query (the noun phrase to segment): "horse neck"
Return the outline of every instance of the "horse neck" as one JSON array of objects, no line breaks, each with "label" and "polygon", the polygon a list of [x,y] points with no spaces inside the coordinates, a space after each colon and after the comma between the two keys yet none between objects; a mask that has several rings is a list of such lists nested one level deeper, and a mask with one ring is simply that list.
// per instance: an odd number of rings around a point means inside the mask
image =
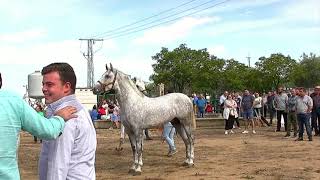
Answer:
[{"label": "horse neck", "polygon": [[120,72],[118,72],[118,76],[117,76],[115,88],[117,97],[121,106],[126,105],[132,100],[135,100],[131,102],[136,102],[136,100],[142,99],[144,95],[140,92],[139,91],[135,86],[131,84],[129,78],[125,75]]}]

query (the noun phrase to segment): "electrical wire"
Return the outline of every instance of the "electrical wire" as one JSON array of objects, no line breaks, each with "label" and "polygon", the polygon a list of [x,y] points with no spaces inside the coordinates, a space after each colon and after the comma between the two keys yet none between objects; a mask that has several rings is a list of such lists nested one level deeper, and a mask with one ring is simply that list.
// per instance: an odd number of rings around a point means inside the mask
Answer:
[{"label": "electrical wire", "polygon": [[184,18],[184,17],[192,15],[203,11],[217,6],[225,3],[229,1],[232,1],[230,0],[226,0],[224,1],[223,1],[219,3],[217,3],[213,5],[199,10],[182,16],[166,21],[150,26],[148,26],[148,27],[136,30],[127,32],[124,32],[123,34],[111,36],[112,37],[105,36],[107,37],[103,37],[104,40],[108,40],[124,36],[138,32],[152,28],[160,25],[175,21],[179,19]]},{"label": "electrical wire", "polygon": [[114,35],[124,33],[128,31],[129,31],[143,27],[147,26],[148,25],[153,24],[160,21],[171,18],[172,17],[179,15],[198,8],[205,5],[215,1],[218,1],[216,0],[211,0],[209,1],[208,1],[199,5],[191,7],[191,8],[184,10],[181,11],[177,13],[163,17],[164,18],[157,19],[152,21],[138,26],[133,26],[135,27],[125,29],[108,35],[107,35],[102,38],[106,38],[110,36],[116,36]]},{"label": "electrical wire", "polygon": [[189,1],[185,3],[181,4],[177,6],[160,12],[160,13],[153,15],[149,17],[143,18],[134,22],[115,28],[99,34],[92,36],[91,36],[92,38],[104,36],[103,35],[113,32],[114,32],[121,29],[132,26],[136,24],[140,23],[153,18],[159,16],[163,14],[174,10],[189,4],[195,1],[198,1],[196,0],[192,0],[190,1]]}]

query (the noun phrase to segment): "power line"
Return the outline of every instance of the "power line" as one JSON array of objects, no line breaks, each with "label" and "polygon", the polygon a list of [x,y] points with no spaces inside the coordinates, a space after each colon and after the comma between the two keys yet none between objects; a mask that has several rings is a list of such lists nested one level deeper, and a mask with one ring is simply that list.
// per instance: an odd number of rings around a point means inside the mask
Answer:
[{"label": "power line", "polygon": [[93,36],[91,37],[93,38],[104,35],[109,33],[114,32],[121,29],[128,27],[150,19],[161,15],[168,12],[172,11],[188,4],[192,3],[194,1],[198,1],[196,0],[193,0],[189,1],[185,3],[181,4],[177,6],[160,12],[160,13],[153,15],[152,16],[141,19],[126,25],[121,26],[107,31]]},{"label": "power line", "polygon": [[184,10],[181,11],[177,13],[163,17],[164,18],[157,19],[152,21],[138,26],[133,26],[135,27],[125,29],[114,33],[109,35],[104,36],[103,38],[110,37],[108,36],[113,36],[117,34],[125,33],[125,32],[140,28],[140,27],[144,27],[150,24],[153,24],[160,21],[176,16],[180,14],[182,14],[189,11],[193,10],[210,3],[214,1],[218,1],[216,0],[211,0],[209,1],[208,1],[199,5],[191,7],[191,8]]},{"label": "power line", "polygon": [[232,1],[230,0],[226,0],[221,2],[205,8],[199,10],[182,16],[166,21],[150,26],[148,26],[148,27],[136,30],[127,32],[124,32],[123,34],[111,36],[111,37],[106,36],[107,38],[104,37],[103,39],[106,40],[112,39],[128,35],[134,33],[149,29],[160,25],[165,24],[170,22],[175,21],[184,17],[192,15],[200,12],[217,6],[225,3],[229,1]]}]

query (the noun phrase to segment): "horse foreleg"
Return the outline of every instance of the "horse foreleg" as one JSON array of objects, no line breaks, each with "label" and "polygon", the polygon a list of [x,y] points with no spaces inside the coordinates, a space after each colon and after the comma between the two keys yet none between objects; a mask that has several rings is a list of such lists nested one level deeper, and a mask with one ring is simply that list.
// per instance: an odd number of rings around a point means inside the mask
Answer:
[{"label": "horse foreleg", "polygon": [[131,174],[135,173],[136,169],[136,156],[137,152],[136,147],[136,139],[134,135],[132,134],[128,134],[132,150],[133,156],[133,163],[129,170],[130,175]]},{"label": "horse foreleg", "polygon": [[139,160],[138,163],[142,168],[143,164],[143,160],[142,156],[143,152],[143,138],[144,140],[143,135],[141,135],[139,139],[139,142],[138,142],[140,146],[139,148],[140,150],[138,152],[138,156]]},{"label": "horse foreleg", "polygon": [[143,140],[143,131],[139,131],[135,138],[136,138],[136,146],[135,163],[135,171],[133,175],[141,175],[142,170],[141,169],[143,164],[142,157]]},{"label": "horse foreleg", "polygon": [[129,171],[130,174],[135,175],[141,175],[141,167],[143,163],[142,162],[142,142],[143,138],[142,131],[138,135],[130,134],[129,136],[132,149],[133,153],[133,158],[134,162]]}]

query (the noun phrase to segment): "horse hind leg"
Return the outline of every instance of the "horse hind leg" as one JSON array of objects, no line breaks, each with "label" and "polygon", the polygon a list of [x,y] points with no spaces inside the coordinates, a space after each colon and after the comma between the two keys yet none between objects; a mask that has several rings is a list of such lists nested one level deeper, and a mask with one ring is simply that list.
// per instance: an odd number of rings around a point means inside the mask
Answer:
[{"label": "horse hind leg", "polygon": [[123,149],[122,145],[124,144],[125,134],[125,126],[124,128],[123,124],[121,124],[120,131],[120,137],[119,146],[117,147],[116,148],[117,151],[122,151]]},{"label": "horse hind leg", "polygon": [[122,151],[123,149],[122,145],[124,144],[124,138],[120,138],[119,145],[120,146],[116,147],[117,152],[118,151]]},{"label": "horse hind leg", "polygon": [[186,126],[180,122],[176,122],[176,119],[173,123],[173,124],[177,131],[179,135],[180,135],[184,142],[186,150],[186,159],[183,164],[184,165],[189,166],[187,167],[192,167],[194,164],[193,159],[194,161],[194,145],[193,138],[191,130],[191,126]]},{"label": "horse hind leg", "polygon": [[188,139],[189,153],[189,159],[188,157],[184,164],[188,166],[189,167],[193,166],[194,164],[194,137],[192,133],[192,129],[191,125],[188,125],[182,124],[182,128],[183,128],[186,135]]}]

